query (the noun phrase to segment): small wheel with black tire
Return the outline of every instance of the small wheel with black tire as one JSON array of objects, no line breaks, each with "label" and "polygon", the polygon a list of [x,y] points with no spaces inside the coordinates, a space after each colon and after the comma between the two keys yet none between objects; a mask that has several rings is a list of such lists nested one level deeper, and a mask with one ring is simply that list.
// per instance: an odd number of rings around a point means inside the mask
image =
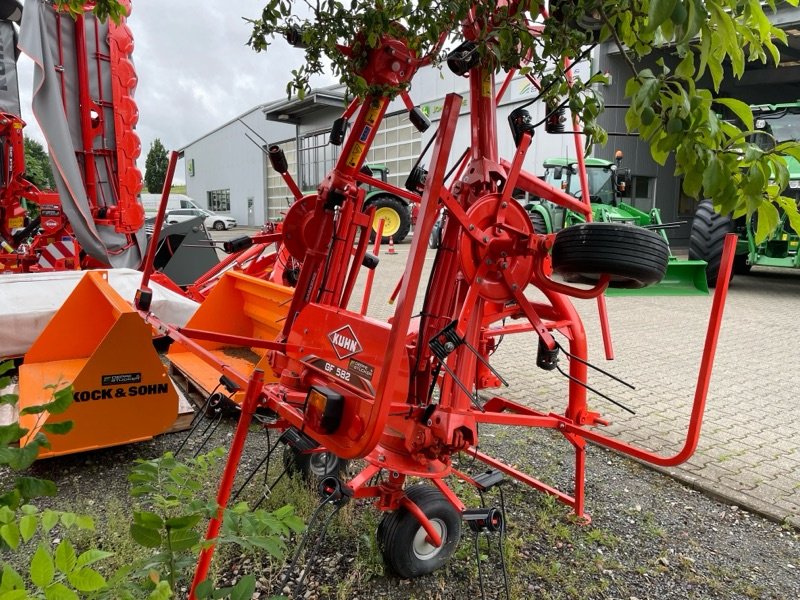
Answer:
[{"label": "small wheel with black tire", "polygon": [[428,247],[432,249],[437,249],[441,243],[442,230],[444,225],[444,217],[440,216],[435,222],[432,229],[428,242]]},{"label": "small wheel with black tire", "polygon": [[225,224],[223,221],[215,221],[213,225],[213,229],[217,231],[221,231],[226,229]]},{"label": "small wheel with black tire", "polygon": [[[725,236],[735,230],[735,222],[728,216],[719,215],[714,210],[711,200],[703,200],[698,205],[691,227],[689,251],[688,255],[690,260],[703,260],[707,262],[706,275],[709,286],[715,287],[717,282],[720,268]],[[734,268],[731,274],[731,280],[733,277],[733,273],[738,271]]]},{"label": "small wheel with black tire", "polygon": [[604,275],[610,275],[609,287],[628,289],[637,289],[660,282],[666,273],[669,257],[669,249],[663,238],[653,231],[639,227],[625,224],[592,222],[575,225],[557,232],[552,249],[552,262],[554,272],[565,277],[568,281],[593,285]]},{"label": "small wheel with black tire", "polygon": [[437,547],[430,543],[425,530],[411,512],[403,507],[384,516],[379,525],[377,532],[378,544],[386,564],[394,573],[403,578],[413,578],[428,574],[443,566],[454,553],[461,537],[461,514],[443,495],[439,490],[429,485],[419,484],[406,488],[405,493],[406,497],[417,506],[430,521],[442,540],[442,545]]},{"label": "small wheel with black tire", "polygon": [[401,242],[409,235],[411,227],[411,216],[408,207],[396,197],[383,195],[368,199],[367,207],[372,206],[376,208],[369,241],[374,241],[380,219],[384,219],[384,226],[381,240],[381,244],[388,244],[391,237],[396,245]]}]

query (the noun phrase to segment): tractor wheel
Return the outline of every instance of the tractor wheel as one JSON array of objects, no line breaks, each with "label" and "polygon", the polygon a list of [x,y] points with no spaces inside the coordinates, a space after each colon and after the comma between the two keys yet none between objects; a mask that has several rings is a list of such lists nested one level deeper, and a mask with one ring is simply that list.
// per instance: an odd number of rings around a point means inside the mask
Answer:
[{"label": "tractor wheel", "polygon": [[436,548],[428,542],[425,530],[408,510],[401,508],[383,517],[377,531],[378,544],[385,562],[394,573],[403,578],[413,578],[430,573],[444,565],[455,551],[461,536],[461,514],[436,488],[428,485],[420,484],[408,487],[405,492],[407,498],[416,504],[429,520],[442,538],[442,546]]},{"label": "tractor wheel", "polygon": [[534,233],[541,234],[545,234],[549,233],[546,221],[544,217],[541,213],[535,211],[533,212],[529,212],[529,215],[533,229]]},{"label": "tractor wheel", "polygon": [[630,225],[610,223],[582,223],[557,232],[552,251],[553,270],[569,281],[594,285],[603,274],[611,275],[609,287],[632,289],[640,288],[659,282],[665,275],[669,258],[669,250],[665,241],[654,231]]},{"label": "tractor wheel", "polygon": [[331,452],[304,453],[291,446],[287,445],[284,449],[283,458],[284,467],[289,475],[299,474],[305,481],[316,482],[330,476],[340,477],[347,469],[348,461],[340,458]]},{"label": "tractor wheel", "polygon": [[706,273],[708,285],[712,287],[716,286],[720,267],[725,236],[734,230],[734,223],[730,217],[717,214],[714,210],[711,200],[702,200],[698,206],[693,220],[690,235],[689,260],[703,260],[707,262]]},{"label": "tractor wheel", "polygon": [[411,226],[411,215],[406,205],[395,197],[384,195],[370,200],[368,205],[376,207],[372,230],[370,234],[370,241],[374,241],[380,219],[384,219],[384,225],[381,242],[383,244],[387,244],[392,237],[395,244],[402,242],[408,236]]}]

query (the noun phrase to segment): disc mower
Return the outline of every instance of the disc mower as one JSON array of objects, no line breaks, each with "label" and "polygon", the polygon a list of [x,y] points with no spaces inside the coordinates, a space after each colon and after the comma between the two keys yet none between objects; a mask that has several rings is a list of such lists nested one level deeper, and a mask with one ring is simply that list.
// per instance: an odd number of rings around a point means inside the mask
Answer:
[{"label": "disc mower", "polygon": [[[360,169],[391,99],[377,92],[352,102],[333,130],[350,132],[330,141],[343,144],[339,159],[314,194],[299,197],[286,216],[282,232],[286,249],[301,266],[293,289],[239,273],[225,273],[188,328],[176,327],[149,314],[146,301],[138,304],[143,318],[175,339],[174,345],[232,394],[240,394],[241,413],[218,494],[219,506],[226,506],[254,411],[267,426],[280,430],[296,454],[325,452],[341,459],[363,459],[365,467],[352,478],[342,480],[333,472],[319,487],[325,502],[342,503],[351,498],[371,498],[385,514],[376,534],[385,560],[400,577],[416,577],[444,565],[458,543],[463,519],[500,525],[491,507],[467,508],[449,482],[453,477],[484,491],[506,476],[557,498],[585,521],[585,459],[588,440],[663,467],[678,464],[690,457],[697,443],[726,290],[720,285],[715,295],[689,428],[683,450],[669,457],[626,444],[597,430],[608,422],[588,405],[588,345],[585,330],[571,299],[596,299],[609,356],[610,336],[602,294],[607,287],[638,288],[657,283],[666,271],[670,253],[662,237],[650,230],[623,224],[593,222],[580,133],[574,134],[582,200],[521,169],[536,130],[528,114],[518,111],[508,124],[517,149],[507,160],[498,154],[494,68],[488,57],[469,50],[491,25],[474,21],[462,23],[463,44],[452,55],[448,66],[469,78],[470,145],[463,154],[452,146],[463,98],[450,93],[445,100],[426,170],[417,165],[406,188],[422,192],[419,216],[391,320],[385,323],[349,309],[358,272],[380,267],[367,250],[374,210],[364,208],[366,174]],[[573,492],[559,490],[478,449],[479,425],[547,428],[561,433],[574,454]],[[499,336],[533,331],[537,340],[530,351],[530,364],[547,371],[560,370],[565,377],[566,405],[562,414],[537,410],[535,397],[523,405],[486,391],[504,384],[501,368],[490,361]],[[396,28],[354,61],[354,71],[374,90],[399,89],[413,122],[425,128],[428,124],[406,91],[417,70],[432,59],[416,53]],[[518,188],[584,216],[586,222],[552,233],[536,233],[526,211],[511,195]],[[221,520],[211,520],[190,593],[206,578]],[[426,246],[439,210],[446,214],[428,282],[423,281]],[[454,468],[453,456],[472,456],[489,470],[480,476]],[[200,315],[223,285],[234,302],[218,305],[216,319]],[[537,35],[539,28],[521,12],[508,11],[519,26]],[[271,150],[274,166],[287,178],[286,162],[278,148]],[[248,361],[238,361],[233,348],[256,355]],[[414,302],[421,293],[422,309],[415,315]],[[730,269],[730,242],[723,267]],[[556,273],[576,283],[567,284],[553,277]],[[352,46],[341,46],[340,52],[353,54]]]}]

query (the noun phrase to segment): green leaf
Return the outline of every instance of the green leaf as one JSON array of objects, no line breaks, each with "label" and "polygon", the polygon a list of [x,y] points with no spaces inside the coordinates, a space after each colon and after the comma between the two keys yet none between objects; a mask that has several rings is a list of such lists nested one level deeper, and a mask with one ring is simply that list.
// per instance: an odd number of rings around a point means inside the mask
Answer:
[{"label": "green leaf", "polygon": [[199,583],[195,589],[195,594],[198,599],[204,600],[210,597],[213,587],[212,583],[207,579]]},{"label": "green leaf", "polygon": [[198,514],[193,514],[189,515],[185,515],[171,518],[166,520],[165,525],[171,529],[181,529],[193,527],[195,525],[202,519],[202,515]]},{"label": "green leaf", "polygon": [[145,547],[152,548],[156,548],[161,546],[162,540],[161,534],[158,530],[152,529],[135,523],[131,524],[130,531],[133,538],[137,543]]},{"label": "green leaf", "polygon": [[65,574],[69,573],[75,569],[77,561],[76,553],[71,543],[67,540],[62,540],[56,548],[55,555],[55,565],[58,570]]},{"label": "green leaf", "polygon": [[20,518],[19,524],[19,528],[22,539],[25,543],[32,538],[36,531],[38,523],[37,517],[33,515],[25,515]]},{"label": "green leaf", "polygon": [[255,591],[256,581],[254,575],[245,575],[232,589],[230,597],[231,600],[250,600],[253,596]]},{"label": "green leaf", "polygon": [[18,524],[15,522],[11,522],[0,526],[0,538],[14,550],[18,549],[21,540],[20,537],[20,530]]},{"label": "green leaf", "polygon": [[80,515],[76,515],[75,521],[75,525],[81,530],[94,531],[95,527],[94,521],[91,516],[85,515]]},{"label": "green leaf", "polygon": [[57,493],[57,489],[56,485],[53,481],[31,477],[19,477],[17,480],[17,486],[23,498],[27,500],[33,498],[46,497],[54,497]]},{"label": "green leaf", "polygon": [[146,511],[138,511],[134,513],[134,522],[145,527],[153,529],[159,529],[164,526],[164,522],[160,516],[152,512]]},{"label": "green leaf", "polygon": [[40,588],[44,589],[53,581],[55,570],[52,556],[46,547],[42,542],[38,547],[31,560],[30,567],[30,578],[32,582]]},{"label": "green leaf", "polygon": [[0,593],[20,589],[24,590],[25,585],[21,576],[7,563],[3,567],[2,576],[0,576]]},{"label": "green leaf", "polygon": [[733,98],[716,98],[713,103],[721,104],[731,110],[739,120],[743,123],[746,130],[750,131],[754,130],[754,121],[751,109],[748,105],[741,101]]},{"label": "green leaf", "polygon": [[75,525],[77,518],[76,513],[67,512],[63,512],[60,519],[62,524],[67,528],[71,528]]},{"label": "green leaf", "polygon": [[758,208],[758,220],[755,239],[756,244],[762,243],[771,234],[778,224],[779,218],[779,214],[775,206],[768,202],[762,202]]},{"label": "green leaf", "polygon": [[[16,405],[18,399],[18,395],[14,394],[0,394],[0,405]],[[1,390],[4,386],[0,386]]]},{"label": "green leaf", "polygon": [[0,445],[5,446],[18,441],[29,431],[27,429],[20,427],[18,423],[11,423],[11,424],[0,426]]},{"label": "green leaf", "polygon": [[79,596],[75,592],[59,582],[57,582],[48,587],[45,591],[45,600],[79,600]]},{"label": "green leaf", "polygon": [[169,582],[163,581],[159,581],[155,588],[148,597],[148,600],[169,600],[173,595],[168,583]]},{"label": "green leaf", "polygon": [[59,514],[56,512],[48,509],[43,512],[42,517],[42,526],[45,533],[49,533],[50,530],[58,523],[59,519]]},{"label": "green leaf", "polygon": [[113,556],[113,553],[104,551],[97,549],[89,549],[81,554],[77,559],[76,566],[79,567],[84,567],[109,557]]},{"label": "green leaf", "polygon": [[10,523],[14,520],[16,516],[15,511],[7,506],[0,506],[0,523]]},{"label": "green leaf", "polygon": [[23,589],[19,590],[16,590],[0,593],[0,600],[29,600],[30,597],[27,592]]},{"label": "green leaf", "polygon": [[65,434],[72,430],[74,422],[70,420],[54,423],[45,423],[41,428],[48,433],[59,435]]},{"label": "green leaf", "polygon": [[678,0],[651,0],[648,12],[648,24],[644,31],[653,32],[660,26],[671,16]]},{"label": "green leaf", "polygon": [[13,361],[9,360],[5,360],[5,361],[0,362],[0,375],[2,375],[14,369],[14,365]]},{"label": "green leaf", "polygon": [[47,411],[52,415],[58,415],[65,412],[73,402],[73,388],[71,384],[67,386],[57,390],[53,394],[53,401],[47,404]]},{"label": "green leaf", "polygon": [[12,459],[7,463],[13,470],[24,470],[31,466],[38,456],[39,448],[44,447],[49,447],[49,443],[46,438],[42,433],[38,433],[26,445],[16,450]]},{"label": "green leaf", "polygon": [[99,590],[106,586],[105,578],[98,572],[88,567],[84,567],[76,570],[68,574],[67,578],[69,582],[74,588],[80,592],[91,592]]},{"label": "green leaf", "polygon": [[184,529],[177,529],[169,531],[169,539],[170,547],[174,553],[189,549],[200,541],[200,534],[196,531]]}]

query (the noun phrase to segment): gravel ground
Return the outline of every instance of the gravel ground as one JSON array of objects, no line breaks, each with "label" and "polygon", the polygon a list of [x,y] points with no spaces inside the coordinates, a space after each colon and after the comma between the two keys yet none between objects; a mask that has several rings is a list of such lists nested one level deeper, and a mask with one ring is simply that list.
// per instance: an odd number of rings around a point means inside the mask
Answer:
[{"label": "gravel ground", "polygon": [[[513,481],[503,485],[509,527],[503,546],[512,598],[617,598],[626,600],[702,598],[763,598],[786,599],[800,597],[800,538],[798,532],[711,499],[637,463],[603,449],[591,447],[587,459],[587,509],[593,520],[588,526],[575,523],[562,505]],[[465,528],[454,558],[441,570],[416,580],[402,580],[385,573],[374,539],[380,516],[370,504],[359,501],[348,504],[332,523],[298,598],[456,599],[482,596],[472,532]],[[117,519],[128,502],[126,475],[134,458],[151,458],[178,447],[185,434],[170,434],[146,443],[41,461],[31,469],[33,475],[55,479],[60,489],[53,506],[90,511],[101,524],[98,542],[103,543],[103,520]],[[481,428],[481,449],[502,458],[569,492],[571,465],[565,442],[551,432]],[[275,594],[280,565],[270,565],[267,558],[229,554],[214,563],[221,582],[229,582],[250,571],[258,575],[258,599]],[[505,598],[497,535],[481,540],[484,598]],[[284,477],[269,500],[274,508],[290,500],[306,518],[319,499],[305,487]],[[265,454],[268,442],[262,432],[251,433],[240,473],[247,474]],[[207,447],[230,443],[234,422],[225,419]],[[478,498],[472,491],[454,484],[469,507],[479,506]],[[251,484],[244,494],[252,501],[260,496],[260,484]],[[462,459],[460,467],[474,474],[484,469]],[[486,506],[500,506],[498,495],[487,495]],[[280,470],[280,457],[272,461],[271,480]],[[0,486],[9,474],[0,472]],[[289,540],[290,553],[298,540]]]}]

